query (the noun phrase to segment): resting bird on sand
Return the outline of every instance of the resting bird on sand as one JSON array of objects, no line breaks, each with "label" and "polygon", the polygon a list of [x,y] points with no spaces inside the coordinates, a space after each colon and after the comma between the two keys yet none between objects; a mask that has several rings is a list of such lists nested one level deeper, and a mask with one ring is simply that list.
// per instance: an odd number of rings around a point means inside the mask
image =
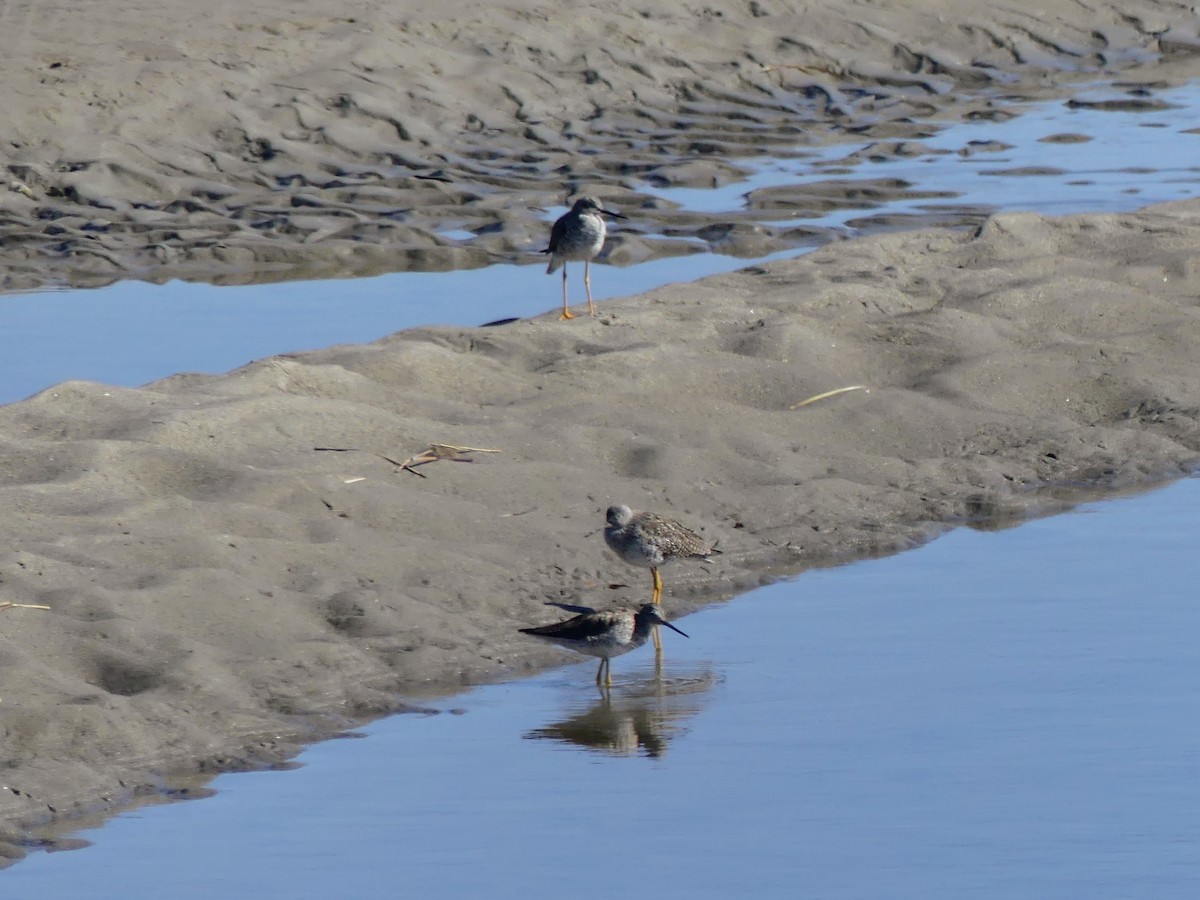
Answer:
[{"label": "resting bird on sand", "polygon": [[607,522],[604,532],[606,543],[620,558],[632,565],[651,569],[653,585],[652,603],[661,604],[662,580],[658,570],[663,564],[673,558],[695,558],[707,560],[720,550],[677,521],[648,511],[633,511],[628,506],[616,505],[608,508],[606,515]]},{"label": "resting bird on sand", "polygon": [[[568,620],[547,626],[519,629],[523,633],[542,638],[564,647],[586,655],[601,658],[596,680],[598,685],[611,686],[610,658],[627,653],[643,645],[654,627],[661,624],[687,637],[685,633],[664,619],[658,607],[648,602],[638,610],[620,609],[601,611],[589,610]],[[583,607],[567,607],[574,609],[588,609]]]},{"label": "resting bird on sand", "polygon": [[603,208],[593,196],[583,196],[576,200],[572,208],[553,224],[548,247],[542,252],[551,255],[546,274],[552,274],[561,266],[563,270],[563,310],[560,319],[569,319],[575,316],[569,311],[567,287],[567,261],[584,261],[584,280],[590,315],[594,317],[596,313],[590,290],[590,261],[598,255],[603,246],[607,229],[603,216],[624,219],[622,215]]}]

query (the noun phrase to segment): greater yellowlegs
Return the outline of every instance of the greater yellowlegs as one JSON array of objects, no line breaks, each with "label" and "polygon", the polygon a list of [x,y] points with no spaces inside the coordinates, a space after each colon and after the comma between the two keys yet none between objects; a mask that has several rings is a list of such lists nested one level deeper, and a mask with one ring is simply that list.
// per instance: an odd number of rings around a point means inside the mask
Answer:
[{"label": "greater yellowlegs", "polygon": [[653,586],[652,603],[660,604],[663,585],[659,567],[672,558],[695,558],[707,560],[718,551],[714,543],[710,543],[676,520],[649,511],[633,511],[628,506],[618,505],[607,508],[604,536],[607,544],[621,559],[634,566],[651,568]]},{"label": "greater yellowlegs", "polygon": [[552,227],[549,245],[543,252],[551,255],[546,274],[552,274],[561,266],[563,270],[563,310],[560,319],[569,319],[575,316],[569,311],[566,262],[571,261],[584,261],[584,280],[590,315],[594,317],[596,313],[590,290],[590,260],[596,257],[602,249],[606,235],[606,225],[603,216],[622,219],[626,217],[603,208],[596,198],[589,196],[583,196],[576,200],[571,209],[557,220]]},{"label": "greater yellowlegs", "polygon": [[687,638],[685,633],[665,620],[659,608],[650,602],[636,610],[625,608],[601,611],[589,610],[567,620],[547,626],[519,629],[523,633],[546,639],[558,645],[586,655],[601,658],[596,678],[597,685],[611,686],[610,658],[627,653],[643,645],[656,625],[664,625]]}]

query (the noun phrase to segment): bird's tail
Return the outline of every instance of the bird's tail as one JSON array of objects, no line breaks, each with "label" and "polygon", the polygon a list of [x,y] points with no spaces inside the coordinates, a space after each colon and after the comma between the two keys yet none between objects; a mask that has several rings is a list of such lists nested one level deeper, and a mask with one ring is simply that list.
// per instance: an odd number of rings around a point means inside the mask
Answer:
[{"label": "bird's tail", "polygon": [[580,614],[590,614],[598,612],[595,608],[585,606],[552,601],[546,601],[544,605],[554,606],[569,612]]}]

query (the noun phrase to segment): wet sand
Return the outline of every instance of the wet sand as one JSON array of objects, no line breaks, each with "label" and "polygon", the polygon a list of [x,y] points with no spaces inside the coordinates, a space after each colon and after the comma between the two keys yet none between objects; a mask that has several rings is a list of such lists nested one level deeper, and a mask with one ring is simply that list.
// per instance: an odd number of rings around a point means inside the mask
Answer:
[{"label": "wet sand", "polygon": [[[124,0],[102,5],[9,3],[0,48],[7,128],[0,152],[8,190],[0,186],[1,289],[23,289],[53,282],[85,286],[126,278],[189,278],[226,283],[472,267],[526,260],[546,239],[540,210],[562,203],[567,191],[591,188],[636,217],[610,251],[617,264],[709,248],[748,258],[821,240],[825,232],[778,219],[862,203],[863,184],[848,184],[833,166],[828,180],[797,190],[756,195],[741,216],[691,214],[653,196],[646,187],[722,185],[740,176],[739,156],[792,155],[848,138],[869,142],[872,160],[911,154],[940,122],[1007,118],[1015,101],[1060,98],[1124,108],[1154,108],[1143,89],[1192,79],[1200,40],[1191,7],[1162,2],[1104,3],[1086,8],[1058,1],[1028,12],[980,2],[895,0],[879,3],[715,2],[693,10],[660,0],[587,6],[535,0],[479,4],[316,0],[206,4],[201,14],[183,0]],[[1105,79],[1124,83],[1108,97],[1074,98],[1079,85]],[[905,187],[885,181],[868,189],[882,200],[906,195]],[[448,234],[472,231],[469,242]]]},{"label": "wet sand", "polygon": [[[600,534],[605,507],[617,501],[678,516],[723,547],[716,564],[664,569],[671,616],[775,577],[910,546],[955,523],[994,528],[1074,501],[1087,492],[1181,474],[1200,457],[1197,277],[1200,203],[1186,202],[1126,215],[986,217],[975,229],[901,232],[830,245],[808,256],[603,304],[600,319],[560,323],[554,315],[489,329],[416,329],[374,343],[266,359],[220,377],[178,376],[134,390],[71,381],[0,409],[0,493],[6,508],[1,600],[51,607],[2,611],[0,719],[8,768],[0,798],[5,854],[58,820],[121,804],[178,776],[283,760],[303,742],[453,687],[519,675],[563,657],[515,630],[556,618],[547,600],[599,605],[645,600],[649,577],[610,556]],[[546,239],[536,208],[561,202],[564,186],[597,189],[643,226],[612,248],[616,261],[678,251],[656,235],[682,223],[667,204],[638,199],[636,184],[711,184],[735,176],[737,156],[867,134],[899,154],[935,120],[999,114],[1010,99],[1062,95],[1098,76],[1127,82],[1112,102],[1138,102],[1138,84],[1176,84],[1197,76],[1197,22],[1185,9],[1159,3],[1043,6],[1040,18],[975,3],[711,4],[693,13],[657,1],[587,14],[548,4],[439,4],[435,15],[379,4],[219,6],[201,17],[183,3],[127,0],[101,9],[73,2],[14,10],[0,59],[12,115],[0,225],[6,287],[187,275],[227,280],[459,266],[525,258]],[[502,451],[405,471],[393,465],[434,441]],[[745,226],[757,249],[802,239]],[[804,398],[849,384],[868,387],[793,409]],[[481,232],[468,248],[437,233],[455,227]]]}]

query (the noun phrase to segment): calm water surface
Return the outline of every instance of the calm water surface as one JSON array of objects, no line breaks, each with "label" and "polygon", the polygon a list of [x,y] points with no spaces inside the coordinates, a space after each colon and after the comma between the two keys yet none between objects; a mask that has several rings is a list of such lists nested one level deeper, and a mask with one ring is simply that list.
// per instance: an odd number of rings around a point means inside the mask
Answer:
[{"label": "calm water surface", "polygon": [[91,834],[97,845],[71,853],[39,854],[0,874],[5,896],[48,898],[376,897],[609,898],[637,892],[656,897],[956,898],[1200,896],[1200,667],[1198,663],[1200,480],[1190,479],[1140,497],[1100,503],[999,533],[960,529],[914,552],[805,575],[682,619],[690,641],[665,632],[666,660],[657,678],[650,648],[614,661],[615,687],[607,704],[596,693],[590,660],[536,678],[472,691],[440,715],[392,717],[365,729],[368,739],[327,742],[307,751],[297,772],[221,776],[215,799],[137,810]]}]

